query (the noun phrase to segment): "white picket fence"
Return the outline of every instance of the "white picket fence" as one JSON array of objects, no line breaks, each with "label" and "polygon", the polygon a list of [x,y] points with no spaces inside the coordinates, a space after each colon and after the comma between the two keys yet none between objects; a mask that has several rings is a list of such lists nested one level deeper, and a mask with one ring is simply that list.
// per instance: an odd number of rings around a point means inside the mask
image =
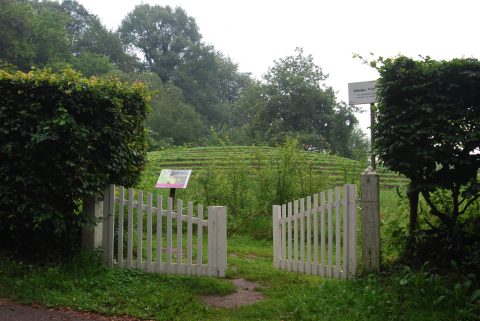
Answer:
[{"label": "white picket fence", "polygon": [[290,202],[286,204],[273,206],[273,232],[274,254],[274,266],[279,269],[315,275],[340,278],[352,277],[355,273],[357,268],[357,235],[356,212],[356,185],[347,184],[343,186],[343,194],[340,187],[318,194]]},{"label": "white picket fence", "polygon": [[[224,277],[227,264],[227,246],[226,207],[212,206],[208,208],[208,216],[205,220],[203,205],[196,206],[198,215],[194,216],[194,207],[192,202],[188,202],[185,215],[182,200],[177,200],[175,210],[172,198],[165,199],[159,195],[154,201],[151,193],[146,193],[146,204],[144,200],[144,192],[119,187],[116,194],[115,185],[110,185],[105,194],[103,209],[103,229],[102,238],[104,261],[110,266],[116,265],[121,267],[134,268],[150,272],[158,272],[174,274],[215,276]],[[204,232],[207,232],[207,263],[203,259]],[[186,241],[183,239],[186,227]],[[144,219],[146,215],[146,227],[144,227]]]}]

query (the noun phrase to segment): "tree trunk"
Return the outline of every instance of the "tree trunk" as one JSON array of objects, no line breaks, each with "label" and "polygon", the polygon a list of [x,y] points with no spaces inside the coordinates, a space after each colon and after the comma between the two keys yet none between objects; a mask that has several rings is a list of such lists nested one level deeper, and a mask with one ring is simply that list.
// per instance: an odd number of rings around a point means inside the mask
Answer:
[{"label": "tree trunk", "polygon": [[410,208],[409,223],[409,239],[413,238],[416,233],[418,217],[419,192],[414,187],[412,183],[410,183],[407,194],[409,201]]}]

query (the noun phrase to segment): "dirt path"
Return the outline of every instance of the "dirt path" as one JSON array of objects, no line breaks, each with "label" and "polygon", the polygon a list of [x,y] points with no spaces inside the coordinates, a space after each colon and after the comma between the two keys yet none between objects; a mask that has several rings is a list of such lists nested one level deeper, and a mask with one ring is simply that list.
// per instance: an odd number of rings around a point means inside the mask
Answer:
[{"label": "dirt path", "polygon": [[16,303],[8,299],[0,299],[0,321],[53,321],[51,320],[59,321],[137,321],[138,319],[127,317],[118,317],[75,311],[67,309],[50,309],[43,306],[35,305],[31,305],[27,306]]},{"label": "dirt path", "polygon": [[[14,302],[9,299],[0,299],[0,321],[92,321],[138,321],[140,320],[130,317],[107,316],[93,313],[76,311],[68,309],[52,309],[37,305],[22,305]],[[232,308],[254,303],[263,300],[263,295],[255,290],[260,286],[256,283],[250,282],[244,279],[237,279],[232,281],[237,287],[237,291],[231,294],[224,296],[202,296],[201,300],[207,305],[218,308]]]},{"label": "dirt path", "polygon": [[255,303],[264,299],[263,295],[255,290],[255,289],[259,288],[259,284],[248,281],[244,279],[236,279],[232,281],[237,287],[237,291],[231,294],[224,296],[219,296],[215,295],[209,296],[202,296],[201,298],[204,303],[210,306],[221,308],[232,308]]}]

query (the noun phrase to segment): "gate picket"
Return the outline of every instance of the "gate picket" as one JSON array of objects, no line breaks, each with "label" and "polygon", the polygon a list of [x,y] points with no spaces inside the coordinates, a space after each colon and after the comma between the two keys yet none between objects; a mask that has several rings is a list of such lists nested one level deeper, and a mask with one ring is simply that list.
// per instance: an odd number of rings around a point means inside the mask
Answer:
[{"label": "gate picket", "polygon": [[356,192],[355,185],[347,184],[343,188],[343,193],[340,187],[324,192],[310,196],[285,204],[273,206],[273,214],[274,264],[275,268],[291,271],[330,277],[341,278],[351,277],[355,274],[357,261],[356,254]]},{"label": "gate picket", "polygon": [[[104,234],[104,262],[110,265],[116,264],[120,267],[136,268],[149,272],[161,272],[165,273],[207,275],[224,277],[227,265],[226,228],[226,208],[218,206],[208,208],[210,214],[207,220],[204,219],[203,207],[200,203],[197,208],[197,217],[194,216],[194,207],[192,202],[187,203],[187,213],[183,215],[183,200],[177,200],[177,207],[175,212],[173,206],[173,200],[169,197],[164,203],[163,196],[157,195],[155,205],[153,193],[146,193],[146,204],[143,199],[144,195],[143,191],[139,190],[135,198],[135,189],[128,188],[128,199],[125,198],[125,188],[120,186],[118,190],[118,196],[115,196],[115,186],[111,185],[106,190],[104,199],[103,230],[108,234]],[[203,227],[208,227],[208,262],[203,262]],[[194,263],[194,232],[197,233],[196,260]],[[174,245],[173,234],[174,220],[176,220],[176,237]],[[124,235],[126,235],[126,259],[124,259]],[[124,231],[125,212],[127,222],[126,231]],[[118,247],[114,253],[114,245]],[[193,224],[198,224],[195,230]],[[186,224],[186,232],[183,231]],[[162,207],[166,204],[167,209]],[[156,230],[154,234],[154,223]],[[184,234],[186,239],[184,243]]]}]

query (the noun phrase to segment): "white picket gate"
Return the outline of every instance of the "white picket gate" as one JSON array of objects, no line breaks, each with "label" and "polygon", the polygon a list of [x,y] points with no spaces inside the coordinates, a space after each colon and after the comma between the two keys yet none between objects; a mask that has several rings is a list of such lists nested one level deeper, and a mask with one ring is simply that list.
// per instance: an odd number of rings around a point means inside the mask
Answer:
[{"label": "white picket gate", "polygon": [[[177,200],[175,210],[172,198],[165,199],[160,195],[154,201],[151,193],[146,193],[146,204],[144,200],[144,192],[118,187],[117,196],[115,190],[115,185],[111,185],[106,189],[103,210],[103,249],[104,261],[110,266],[116,265],[122,267],[135,268],[150,272],[158,272],[189,275],[225,276],[225,271],[227,264],[227,248],[226,207],[214,206],[208,207],[208,216],[205,220],[203,205],[196,206],[198,215],[194,217],[194,207],[192,202],[188,202],[185,215],[182,200]],[[204,232],[208,233],[207,244],[208,259],[205,263],[203,256]],[[146,216],[146,227],[144,227],[144,216]],[[184,240],[184,231],[186,227],[186,240]]]},{"label": "white picket gate", "polygon": [[273,206],[273,233],[274,255],[274,266],[279,269],[303,273],[330,277],[343,278],[351,277],[356,273],[357,264],[356,189],[355,185],[348,184],[343,186],[343,193],[340,187],[318,194],[290,202],[286,204]]}]

